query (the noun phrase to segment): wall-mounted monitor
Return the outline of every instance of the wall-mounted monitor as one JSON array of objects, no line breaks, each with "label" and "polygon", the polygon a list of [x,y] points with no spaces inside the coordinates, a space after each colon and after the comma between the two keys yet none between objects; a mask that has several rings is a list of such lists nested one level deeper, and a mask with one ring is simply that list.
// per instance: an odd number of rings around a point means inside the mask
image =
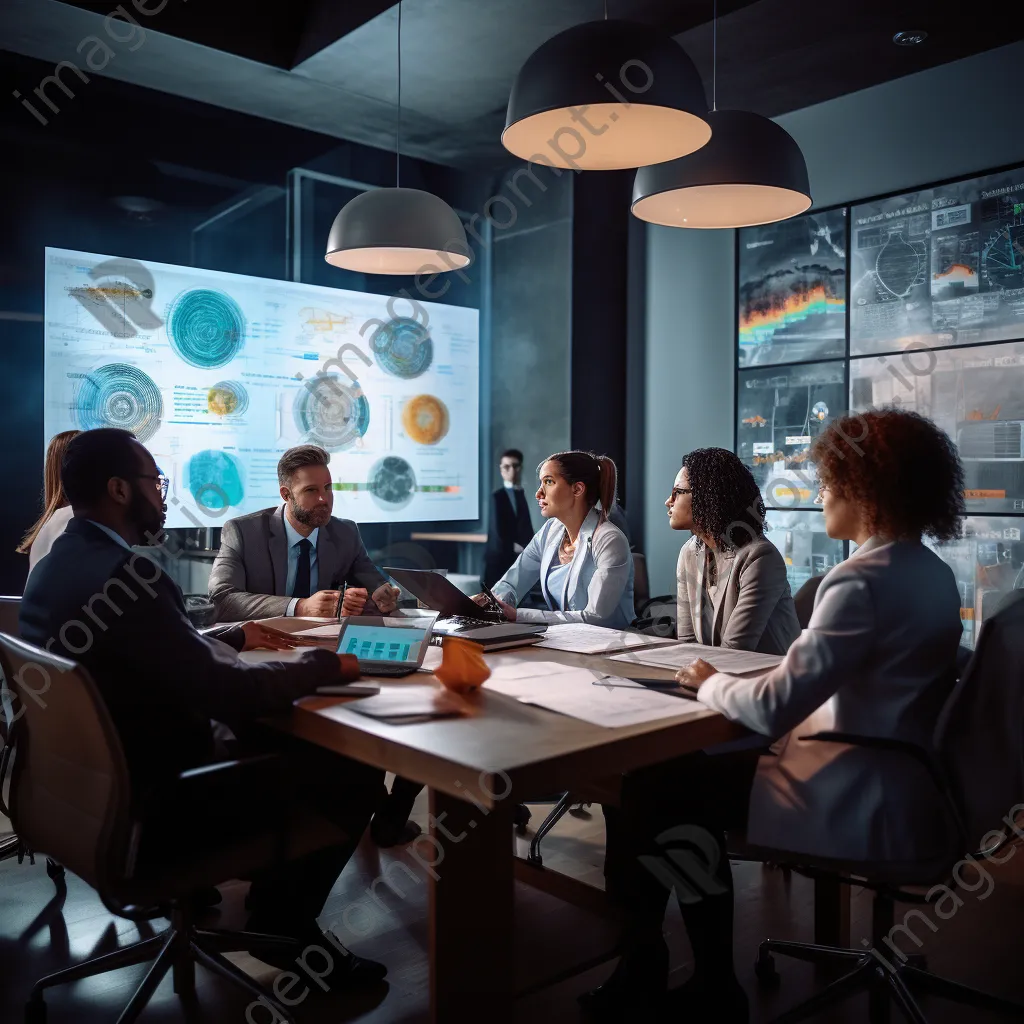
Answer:
[{"label": "wall-mounted monitor", "polygon": [[745,367],[845,357],[846,351],[846,276],[847,220],[845,207],[807,214],[774,224],[744,229],[738,233],[738,366]]},{"label": "wall-mounted monitor", "polygon": [[219,526],[225,519],[280,503],[275,466],[283,450],[308,441],[330,451],[336,515],[364,522],[474,520],[479,513],[479,317],[476,309],[300,284],[47,247],[45,293],[44,442],[61,430],[116,426],[135,432],[171,480],[167,527]]},{"label": "wall-mounted monitor", "polygon": [[1023,168],[928,188],[854,206],[851,211],[851,273],[850,354],[861,355],[900,351],[912,345],[939,346],[978,344],[1019,338],[1024,332],[1024,172]]}]

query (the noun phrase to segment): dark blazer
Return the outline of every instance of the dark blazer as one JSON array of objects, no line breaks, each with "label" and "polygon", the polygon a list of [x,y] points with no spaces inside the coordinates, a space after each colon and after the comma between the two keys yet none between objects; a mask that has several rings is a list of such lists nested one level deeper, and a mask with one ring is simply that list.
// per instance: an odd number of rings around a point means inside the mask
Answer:
[{"label": "dark blazer", "polygon": [[503,486],[492,492],[488,539],[485,555],[484,582],[490,585],[499,580],[515,561],[517,555],[513,545],[518,543],[524,550],[534,536],[534,530],[530,516],[528,500],[524,491],[518,488],[514,490],[515,510],[509,500],[508,489]]},{"label": "dark blazer", "polygon": [[[320,649],[307,652],[296,662],[245,663],[236,657],[242,643],[240,626],[222,634],[222,642],[202,636],[188,621],[179,587],[148,557],[126,549],[88,521],[75,518],[30,575],[20,607],[20,633],[29,642],[76,661],[88,669],[107,704],[125,749],[135,799],[158,780],[210,761],[213,755],[212,719],[232,724],[288,711],[293,701],[341,678],[338,656]],[[26,684],[40,692],[45,681]]]},{"label": "dark blazer", "polygon": [[[241,621],[285,615],[291,599],[286,593],[288,560],[287,539],[283,518],[283,505],[226,521],[222,530],[220,548],[209,579],[209,596],[215,605],[218,620],[224,622]],[[365,588],[371,594],[387,580],[370,559],[362,542],[358,527],[353,521],[333,518],[317,533],[318,589],[338,590],[344,584]],[[366,610],[372,611],[372,602]]]}]

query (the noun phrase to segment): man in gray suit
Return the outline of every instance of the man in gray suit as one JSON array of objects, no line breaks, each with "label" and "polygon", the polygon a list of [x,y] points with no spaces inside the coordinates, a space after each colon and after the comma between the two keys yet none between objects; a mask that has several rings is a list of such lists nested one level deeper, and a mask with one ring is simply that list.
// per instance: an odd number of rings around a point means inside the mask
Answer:
[{"label": "man in gray suit", "polygon": [[279,493],[286,504],[227,521],[222,530],[221,545],[210,576],[209,595],[215,605],[218,620],[225,622],[284,616],[334,617],[344,589],[342,615],[356,615],[363,612],[388,614],[396,607],[398,594],[367,555],[355,522],[333,517],[333,491],[328,452],[315,445],[301,445],[285,452],[278,464]]}]

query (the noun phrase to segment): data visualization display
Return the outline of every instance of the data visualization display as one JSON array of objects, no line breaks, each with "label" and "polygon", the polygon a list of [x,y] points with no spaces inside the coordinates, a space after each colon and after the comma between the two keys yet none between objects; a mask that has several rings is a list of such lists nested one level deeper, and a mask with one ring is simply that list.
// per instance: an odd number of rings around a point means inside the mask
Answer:
[{"label": "data visualization display", "polygon": [[356,625],[350,623],[346,627],[339,646],[339,652],[353,655],[362,661],[385,661],[404,662],[417,661],[425,634],[422,629]]},{"label": "data visualization display", "polygon": [[799,216],[774,224],[740,230],[739,234],[738,325],[738,361],[739,367],[804,361],[846,356],[846,209],[842,208]]},{"label": "data visualization display", "polygon": [[45,439],[62,430],[113,426],[130,430],[148,447],[171,482],[167,527],[218,526],[224,519],[280,503],[275,465],[283,451],[302,442],[317,443],[330,452],[335,515],[363,522],[473,520],[479,515],[479,314],[473,309],[267,279],[50,248],[46,249],[44,413]]},{"label": "data visualization display", "polygon": [[851,208],[851,276],[850,355],[897,351],[915,343],[929,346],[977,344],[1019,338],[1024,332],[1024,168],[908,193]]},{"label": "data visualization display", "polygon": [[766,505],[785,509],[812,506],[817,492],[817,477],[808,452],[813,441],[836,415],[846,410],[845,362],[836,361],[739,371],[737,391],[737,454],[750,467],[762,493]]}]

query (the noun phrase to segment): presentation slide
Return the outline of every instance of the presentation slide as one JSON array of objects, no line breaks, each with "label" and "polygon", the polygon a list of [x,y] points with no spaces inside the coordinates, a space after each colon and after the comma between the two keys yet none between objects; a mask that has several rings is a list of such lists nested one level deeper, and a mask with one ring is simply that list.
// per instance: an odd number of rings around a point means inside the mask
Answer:
[{"label": "presentation slide", "polygon": [[1017,339],[1024,323],[1024,167],[852,207],[850,350],[853,356],[925,346],[967,345]]},{"label": "presentation slide", "polygon": [[63,430],[114,426],[132,431],[149,449],[170,481],[167,527],[219,526],[226,519],[281,503],[275,467],[282,451],[301,443],[317,443],[330,452],[335,515],[365,523],[471,520],[479,516],[479,315],[476,309],[300,284],[47,247],[45,285],[44,441]]}]

